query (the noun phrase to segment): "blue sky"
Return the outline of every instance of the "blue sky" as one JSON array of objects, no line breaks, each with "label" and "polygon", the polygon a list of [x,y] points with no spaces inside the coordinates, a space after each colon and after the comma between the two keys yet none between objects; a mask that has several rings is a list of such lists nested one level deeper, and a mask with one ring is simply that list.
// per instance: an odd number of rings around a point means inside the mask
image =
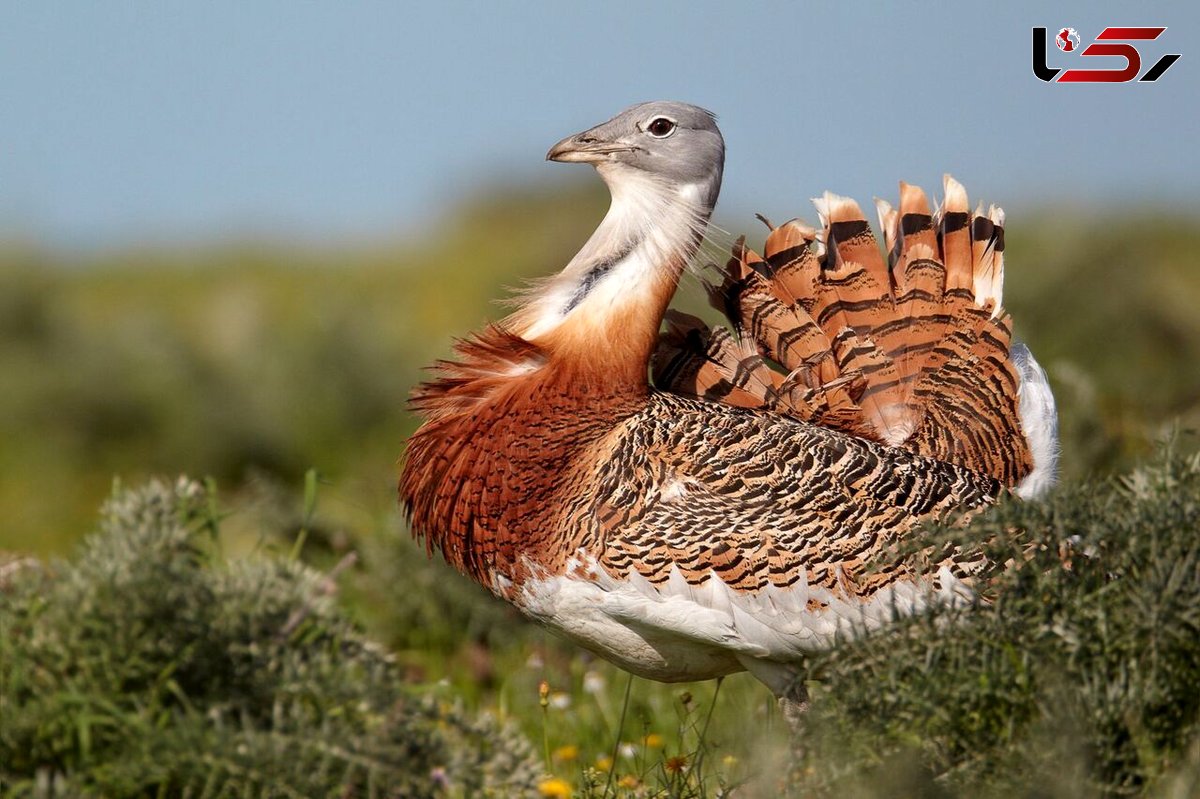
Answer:
[{"label": "blue sky", "polygon": [[[868,3],[557,2],[258,2],[32,2],[7,5],[0,28],[0,236],[19,235],[56,247],[116,246],[146,240],[200,240],[246,236],[327,240],[398,235],[424,225],[482,186],[586,177],[583,168],[543,162],[548,145],[639,100],[662,98],[689,100],[717,112],[729,147],[722,206],[727,214],[759,210],[774,217],[809,211],[806,200],[827,188],[860,198],[892,195],[899,178],[935,187],[949,170],[974,194],[1018,208],[1038,204],[1182,203],[1191,213],[1200,209],[1200,3]],[[1168,25],[1161,41],[1142,45],[1146,65],[1168,51],[1184,56],[1156,84],[1058,85],[1039,82],[1030,70],[1030,28],[1075,26],[1087,44],[1106,25]],[[1051,50],[1050,65],[1068,67],[1081,58]]]}]

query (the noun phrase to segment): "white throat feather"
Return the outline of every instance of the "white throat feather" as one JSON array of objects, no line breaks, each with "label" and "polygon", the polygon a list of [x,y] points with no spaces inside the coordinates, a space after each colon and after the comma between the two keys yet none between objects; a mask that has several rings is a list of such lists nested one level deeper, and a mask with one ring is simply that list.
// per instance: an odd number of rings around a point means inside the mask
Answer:
[{"label": "white throat feather", "polygon": [[712,210],[707,187],[696,184],[674,185],[639,170],[603,165],[598,170],[611,190],[612,201],[606,216],[584,246],[561,272],[539,287],[510,321],[513,332],[533,342],[555,331],[567,321],[599,320],[619,311],[623,305],[666,290],[673,291],[680,272],[698,246]]}]

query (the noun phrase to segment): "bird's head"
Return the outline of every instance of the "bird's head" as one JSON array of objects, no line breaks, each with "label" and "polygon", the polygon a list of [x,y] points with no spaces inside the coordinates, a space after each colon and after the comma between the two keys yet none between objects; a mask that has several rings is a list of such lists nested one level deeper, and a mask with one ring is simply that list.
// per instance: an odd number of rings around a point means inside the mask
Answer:
[{"label": "bird's head", "polygon": [[724,143],[713,114],[703,108],[679,102],[655,101],[632,106],[606,122],[564,139],[553,146],[547,154],[547,160],[593,164],[609,184],[632,170],[649,175],[671,186],[693,184],[708,188],[714,203],[719,189],[724,160]]}]

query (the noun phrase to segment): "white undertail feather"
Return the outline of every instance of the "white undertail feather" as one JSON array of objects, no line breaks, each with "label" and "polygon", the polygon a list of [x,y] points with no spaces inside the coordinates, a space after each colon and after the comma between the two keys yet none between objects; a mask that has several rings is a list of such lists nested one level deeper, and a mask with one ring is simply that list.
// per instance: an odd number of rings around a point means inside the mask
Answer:
[{"label": "white undertail feather", "polygon": [[1034,468],[1013,491],[1016,495],[1027,500],[1042,496],[1056,483],[1060,448],[1058,438],[1058,426],[1055,401],[1045,372],[1024,344],[1014,342],[1010,356],[1020,375],[1019,398],[1019,413],[1021,424],[1033,456]]}]

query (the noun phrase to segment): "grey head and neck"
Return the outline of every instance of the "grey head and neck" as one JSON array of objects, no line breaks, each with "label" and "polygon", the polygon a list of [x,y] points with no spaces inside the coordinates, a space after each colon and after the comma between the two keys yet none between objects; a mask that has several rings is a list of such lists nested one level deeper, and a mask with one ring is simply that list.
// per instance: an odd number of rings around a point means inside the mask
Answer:
[{"label": "grey head and neck", "polygon": [[546,154],[549,161],[592,164],[608,186],[612,199],[610,208],[595,232],[562,271],[543,284],[507,322],[511,331],[552,351],[564,351],[580,358],[585,351],[594,361],[620,361],[622,373],[644,384],[646,368],[662,318],[684,268],[699,246],[719,193],[724,161],[724,143],[713,114],[696,106],[678,102],[658,101],[635,105],[602,124],[561,140]]}]

